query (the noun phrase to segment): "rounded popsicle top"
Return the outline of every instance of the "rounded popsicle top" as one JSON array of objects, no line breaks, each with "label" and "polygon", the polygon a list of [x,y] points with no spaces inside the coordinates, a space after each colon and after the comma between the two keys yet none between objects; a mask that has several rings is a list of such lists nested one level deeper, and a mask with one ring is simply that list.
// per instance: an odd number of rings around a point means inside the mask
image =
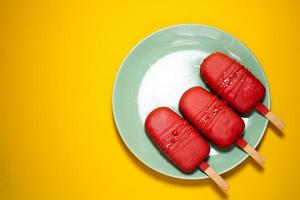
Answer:
[{"label": "rounded popsicle top", "polygon": [[200,113],[198,112],[205,109],[210,102],[211,104],[212,98],[214,95],[210,93],[201,87],[197,86],[196,86],[194,87],[193,87],[184,92],[180,99],[179,103],[179,107],[180,111],[184,116],[188,116],[188,119],[191,119],[189,118],[195,116]]},{"label": "rounded popsicle top", "polygon": [[159,107],[155,109],[147,116],[145,123],[145,127],[148,132],[155,134],[160,134],[161,132],[169,127],[171,127],[176,121],[180,120],[180,118],[177,113],[174,112],[174,111],[167,107]]},{"label": "rounded popsicle top", "polygon": [[181,98],[179,103],[179,107],[180,111],[187,120],[198,130],[207,138],[216,145],[222,148],[229,147],[234,144],[243,133],[245,126],[243,121],[225,102],[221,100],[216,96],[204,89],[200,87],[196,86],[191,88],[184,93]]},{"label": "rounded popsicle top", "polygon": [[208,157],[210,150],[210,146],[201,136],[197,131],[175,112],[169,108],[165,107],[159,107],[152,111],[148,116],[145,122],[145,128],[147,133],[154,143],[171,161],[173,163],[181,170],[184,172],[189,173],[193,171]]},{"label": "rounded popsicle top", "polygon": [[201,76],[208,85],[213,88],[214,84],[209,84],[216,82],[218,79],[230,65],[234,63],[234,60],[226,55],[222,53],[218,52],[214,52],[205,58],[201,64],[200,69],[200,74]]},{"label": "rounded popsicle top", "polygon": [[265,94],[265,89],[262,83],[250,72],[241,64],[236,61],[230,57],[224,54],[219,52],[215,52],[210,55],[204,59],[200,66],[200,74],[206,84],[213,90],[223,99],[231,105],[235,109],[242,114],[246,114],[253,110],[257,105],[261,101]]}]

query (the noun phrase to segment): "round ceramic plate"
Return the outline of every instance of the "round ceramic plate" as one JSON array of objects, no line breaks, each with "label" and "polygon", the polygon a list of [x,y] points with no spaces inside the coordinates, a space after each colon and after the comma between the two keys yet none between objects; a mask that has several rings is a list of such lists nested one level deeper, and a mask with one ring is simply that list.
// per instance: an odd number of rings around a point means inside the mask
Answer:
[{"label": "round ceramic plate", "polygon": [[[213,52],[218,51],[223,52],[247,66],[250,71],[263,83],[266,88],[266,95],[263,103],[270,108],[270,95],[267,81],[261,66],[255,57],[246,46],[242,44],[239,40],[224,32],[215,28],[199,25],[179,25],[165,28],[154,33],[144,39],[128,54],[123,63],[116,78],[113,93],[113,112],[117,128],[123,141],[129,149],[139,160],[152,169],[169,176],[184,179],[202,179],[207,177],[204,173],[198,170],[191,174],[185,174],[172,165],[159,151],[154,145],[146,134],[144,128],[144,122],[148,114],[155,108],[161,106],[168,106],[178,113],[178,102],[183,92],[193,86],[200,86],[207,88],[199,76],[199,65],[206,56]],[[224,150],[212,146],[208,163],[220,174],[228,171],[242,162],[248,155],[237,147]],[[244,137],[252,146],[256,147],[259,143],[265,131],[267,124],[267,120],[256,112],[247,117],[243,118],[246,124]]]}]

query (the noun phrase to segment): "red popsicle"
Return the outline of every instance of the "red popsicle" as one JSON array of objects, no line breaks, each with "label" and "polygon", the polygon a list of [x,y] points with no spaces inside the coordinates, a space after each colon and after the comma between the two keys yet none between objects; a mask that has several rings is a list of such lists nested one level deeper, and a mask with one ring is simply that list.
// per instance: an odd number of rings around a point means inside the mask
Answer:
[{"label": "red popsicle", "polygon": [[179,107],[180,111],[187,120],[209,140],[217,146],[222,148],[226,148],[236,144],[251,156],[255,160],[262,165],[265,159],[243,139],[242,136],[244,129],[245,125],[241,117],[236,114],[225,102],[221,100],[216,96],[204,89],[200,87],[196,86],[191,88],[184,93],[181,98],[179,103]]},{"label": "red popsicle", "polygon": [[200,70],[200,74],[203,79],[208,86],[217,93],[220,97],[226,101],[235,109],[242,114],[246,114],[253,110],[254,108],[272,122],[276,126],[281,130],[284,128],[284,123],[280,120],[267,108],[261,103],[262,100],[265,95],[265,88],[261,82],[249,71],[244,66],[228,56],[224,54],[219,52],[215,52],[205,58],[201,65]]},{"label": "red popsicle", "polygon": [[190,125],[182,118],[176,113],[169,108],[165,107],[159,107],[152,111],[148,116],[145,122],[145,128],[147,133],[154,143],[176,167],[186,173],[191,173],[197,168],[199,168],[205,173],[223,190],[227,190],[229,186],[208,164],[205,160],[209,155],[210,149],[209,145],[194,128]]}]

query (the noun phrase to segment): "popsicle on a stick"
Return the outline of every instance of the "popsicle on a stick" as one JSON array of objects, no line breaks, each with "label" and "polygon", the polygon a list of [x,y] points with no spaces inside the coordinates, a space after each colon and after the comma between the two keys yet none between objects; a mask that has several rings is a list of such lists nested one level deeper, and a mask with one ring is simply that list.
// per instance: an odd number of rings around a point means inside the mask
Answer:
[{"label": "popsicle on a stick", "polygon": [[186,173],[191,173],[197,168],[198,168],[208,175],[222,190],[227,190],[229,186],[222,177],[217,174],[208,164],[205,160],[209,155],[210,147],[206,140],[204,140],[198,132],[182,118],[179,115],[169,108],[165,107],[160,107],[153,110],[148,116],[145,122],[145,128],[147,133],[154,143],[174,165],[182,171]]},{"label": "popsicle on a stick", "polygon": [[285,125],[281,120],[277,117],[266,107],[262,104],[262,100],[265,95],[265,88],[261,82],[249,71],[244,66],[225,54],[219,52],[215,52],[206,57],[202,63],[200,67],[200,74],[203,79],[208,86],[217,93],[217,95],[226,101],[235,109],[242,114],[246,114],[255,109],[264,116],[272,122],[278,129],[283,130]]},{"label": "popsicle on a stick", "polygon": [[220,100],[217,96],[198,86],[191,88],[184,93],[181,98],[179,104],[179,110],[188,121],[201,133],[210,141],[220,148],[226,148],[231,146],[235,144],[249,154],[258,164],[262,165],[264,161],[264,157],[261,155],[245,141],[242,137],[244,130],[245,125],[244,122],[239,115],[236,114],[224,101]]}]

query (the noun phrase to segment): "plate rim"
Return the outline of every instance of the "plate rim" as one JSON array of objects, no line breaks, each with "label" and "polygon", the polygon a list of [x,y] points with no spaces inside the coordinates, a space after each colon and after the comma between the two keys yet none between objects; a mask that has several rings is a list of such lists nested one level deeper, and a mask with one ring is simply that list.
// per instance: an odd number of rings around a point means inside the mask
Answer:
[{"label": "plate rim", "polygon": [[[250,55],[259,65],[263,73],[262,76],[266,85],[264,85],[267,91],[265,96],[269,97],[267,101],[268,105],[267,108],[270,109],[271,105],[271,97],[269,85],[266,75],[259,60],[255,57],[251,50],[240,40],[236,37],[226,32],[221,29],[211,26],[203,24],[191,23],[182,23],[184,24],[179,24],[167,26],[160,28],[153,32],[152,32],[136,43],[126,55],[122,61],[116,74],[113,86],[112,97],[112,108],[115,127],[116,125],[118,135],[121,137],[122,141],[125,145],[132,155],[134,155],[137,160],[152,170],[156,172],[164,175],[170,177],[182,180],[200,180],[210,178],[206,174],[202,177],[181,177],[173,175],[168,174],[156,168],[154,168],[147,163],[141,158],[137,155],[130,145],[129,145],[121,132],[120,126],[117,120],[115,108],[116,107],[115,102],[116,84],[124,65],[127,59],[133,52],[137,47],[149,38],[158,33],[162,31],[178,27],[191,26],[201,27],[210,29],[218,31],[223,33],[240,43],[242,47],[248,51]],[[221,175],[230,171],[235,168],[243,162],[250,156],[247,153],[241,160],[234,165],[217,173]],[[260,145],[261,141],[265,134],[267,126],[269,121],[265,118],[264,126],[262,130],[262,133],[257,141],[253,146],[255,149]]]}]

